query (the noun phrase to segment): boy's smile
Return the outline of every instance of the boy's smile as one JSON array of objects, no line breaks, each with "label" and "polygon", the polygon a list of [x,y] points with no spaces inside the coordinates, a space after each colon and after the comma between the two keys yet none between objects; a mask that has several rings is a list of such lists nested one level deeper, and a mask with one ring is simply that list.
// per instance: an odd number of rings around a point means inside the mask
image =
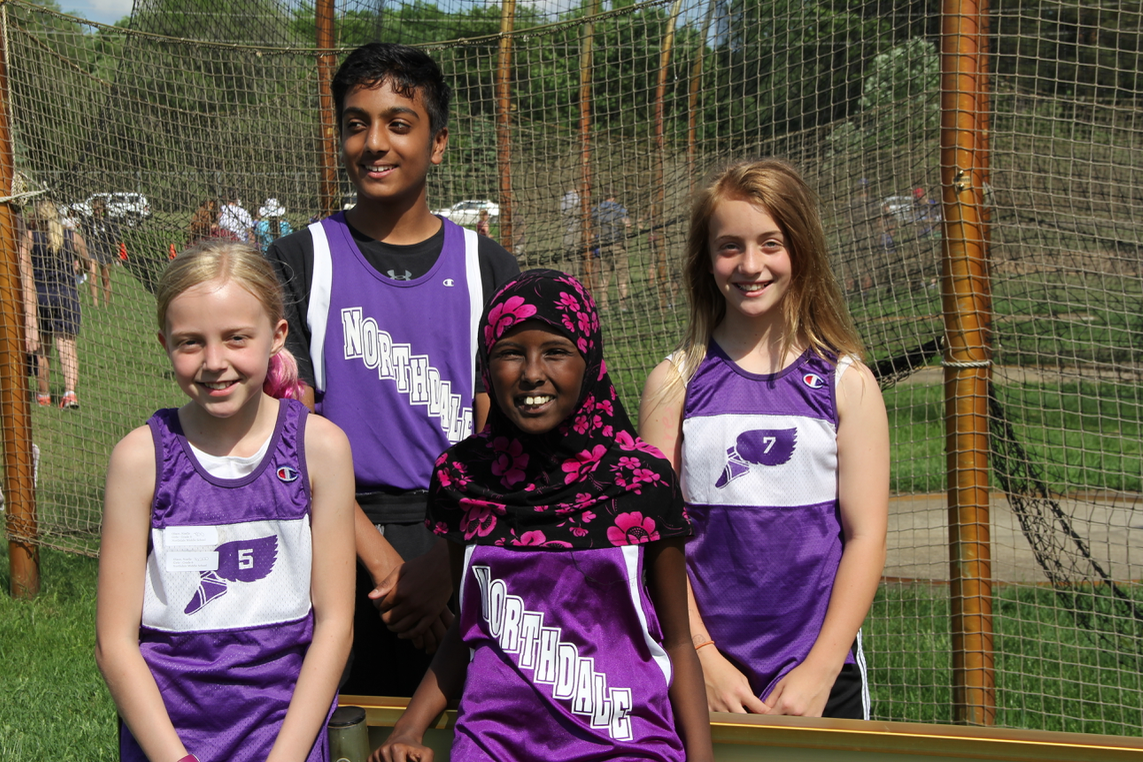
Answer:
[{"label": "boy's smile", "polygon": [[358,84],[346,94],[341,119],[341,157],[349,178],[357,190],[361,214],[373,214],[379,203],[398,213],[412,208],[418,203],[425,204],[427,174],[431,165],[440,163],[447,145],[447,129],[440,130],[435,136],[420,91],[415,91],[412,98],[402,95],[387,80],[371,87]]}]

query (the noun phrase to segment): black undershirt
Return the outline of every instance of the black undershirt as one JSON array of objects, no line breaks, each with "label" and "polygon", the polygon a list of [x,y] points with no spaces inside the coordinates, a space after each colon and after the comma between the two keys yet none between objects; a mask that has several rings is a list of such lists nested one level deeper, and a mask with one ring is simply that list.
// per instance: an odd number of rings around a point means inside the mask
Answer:
[{"label": "black undershirt", "polygon": [[[289,328],[286,344],[297,360],[300,379],[313,386],[314,382],[307,317],[314,261],[313,240],[309,231],[304,229],[273,241],[265,254],[275,268],[284,287],[286,318]],[[368,263],[382,275],[398,280],[412,280],[425,275],[435,264],[443,249],[444,225],[435,234],[422,242],[408,245],[389,244],[373,239],[347,223],[354,240]],[[521,271],[514,257],[491,238],[480,236],[478,243],[478,260],[485,303],[506,282]],[[485,392],[481,375],[476,373],[476,392]]]}]

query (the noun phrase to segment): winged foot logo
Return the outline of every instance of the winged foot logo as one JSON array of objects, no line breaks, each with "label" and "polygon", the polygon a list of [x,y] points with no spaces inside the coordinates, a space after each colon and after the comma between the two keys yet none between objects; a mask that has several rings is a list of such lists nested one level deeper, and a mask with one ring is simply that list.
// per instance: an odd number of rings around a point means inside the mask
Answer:
[{"label": "winged foot logo", "polygon": [[775,466],[783,464],[790,460],[796,447],[797,437],[797,428],[786,429],[763,429],[746,431],[739,435],[734,445],[726,451],[728,460],[721,475],[715,484],[715,488],[722,488],[749,471],[752,464],[767,466]]},{"label": "winged foot logo", "polygon": [[218,546],[218,569],[200,572],[200,585],[183,612],[188,615],[194,614],[210,602],[226,593],[230,582],[252,582],[265,578],[273,569],[278,554],[278,536],[270,535],[265,537],[228,542]]}]

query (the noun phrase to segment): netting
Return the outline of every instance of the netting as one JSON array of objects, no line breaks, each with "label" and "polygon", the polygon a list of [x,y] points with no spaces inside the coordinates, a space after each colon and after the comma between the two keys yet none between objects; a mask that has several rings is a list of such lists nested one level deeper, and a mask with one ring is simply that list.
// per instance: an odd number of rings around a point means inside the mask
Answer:
[{"label": "netting", "polygon": [[[952,710],[943,348],[939,3],[708,0],[520,3],[512,20],[508,152],[497,148],[497,80],[502,8],[489,2],[386,2],[337,4],[337,52],[374,39],[424,45],[440,63],[455,91],[449,150],[428,181],[433,209],[477,199],[501,203],[491,234],[510,244],[522,264],[584,272],[583,222],[565,200],[572,189],[597,205],[610,190],[628,211],[627,260],[600,294],[610,366],[631,411],[647,374],[678,340],[685,317],[678,281],[688,197],[710,167],[743,156],[780,155],[795,162],[820,194],[837,274],[883,384],[891,421],[893,494],[886,578],[865,628],[876,718],[950,723]],[[1138,735],[1143,724],[1139,593],[1141,361],[1143,346],[1143,155],[1142,2],[1015,2],[992,4],[990,214],[993,366],[991,534],[998,725]],[[137,0],[131,19],[110,28],[14,0],[3,4],[17,169],[61,206],[82,233],[95,194],[130,194],[107,201],[126,248],[110,264],[110,302],[97,267],[81,286],[79,410],[58,410],[63,382],[53,353],[49,407],[33,406],[33,438],[41,453],[37,493],[41,544],[95,554],[104,472],[111,446],[156,408],[181,403],[155,336],[151,289],[172,248],[182,248],[201,204],[236,193],[250,212],[279,205],[295,230],[322,211],[318,65],[312,4],[271,0]]]}]

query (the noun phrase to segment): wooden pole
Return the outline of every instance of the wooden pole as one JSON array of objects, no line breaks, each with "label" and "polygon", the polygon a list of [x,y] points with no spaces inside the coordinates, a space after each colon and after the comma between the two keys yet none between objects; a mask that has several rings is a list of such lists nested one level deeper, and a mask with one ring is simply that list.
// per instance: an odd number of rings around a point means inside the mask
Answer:
[{"label": "wooden pole", "polygon": [[584,24],[581,41],[580,80],[580,177],[581,247],[584,266],[583,273],[586,287],[592,292],[596,288],[595,263],[592,253],[591,197],[593,187],[591,141],[592,72],[593,64],[594,20],[599,12],[600,0],[589,0],[587,12],[589,20]]},{"label": "wooden pole", "polygon": [[511,35],[514,27],[516,0],[503,0],[502,7],[497,77],[497,127],[500,217],[499,222],[501,244],[510,252],[514,252],[513,241],[513,199],[511,179],[511,65],[513,43]]},{"label": "wooden pole", "polygon": [[315,7],[316,45],[319,51],[317,62],[320,127],[321,133],[320,148],[321,174],[319,180],[319,207],[325,216],[338,212],[341,205],[338,189],[339,135],[335,107],[331,90],[332,79],[337,67],[336,56],[333,51],[336,45],[334,24],[335,12],[334,0],[317,0]]},{"label": "wooden pole", "polygon": [[665,172],[666,152],[665,129],[665,103],[670,60],[674,42],[677,22],[681,7],[681,0],[674,0],[669,16],[662,44],[654,108],[655,157],[653,183],[654,193],[651,214],[652,265],[651,280],[659,295],[660,309],[666,308],[668,301],[673,301],[673,294],[668,295],[670,288],[662,225],[665,206]]},{"label": "wooden pole", "polygon": [[[31,413],[26,383],[24,303],[17,251],[17,225],[12,203],[0,203],[0,419],[4,448],[4,470],[3,487],[6,500],[6,520],[11,576],[10,591],[13,598],[30,599],[40,592],[40,576],[32,449]],[[0,193],[11,196],[14,174],[14,156],[10,125],[11,106],[7,67],[7,7],[0,9]]]},{"label": "wooden pole", "polygon": [[991,372],[990,323],[991,311],[986,222],[982,197],[987,168],[985,73],[987,0],[944,0],[942,17],[941,82],[941,165],[944,218],[944,251],[942,271],[942,300],[946,334],[945,371],[946,445],[948,481],[954,720],[961,724],[992,725],[996,718],[990,549],[988,391]]},{"label": "wooden pole", "polygon": [[705,51],[709,29],[716,5],[717,0],[709,0],[702,27],[694,62],[691,70],[688,97],[688,118],[686,163],[688,180],[688,192],[693,193],[696,180],[696,160],[698,105],[704,62]]}]

